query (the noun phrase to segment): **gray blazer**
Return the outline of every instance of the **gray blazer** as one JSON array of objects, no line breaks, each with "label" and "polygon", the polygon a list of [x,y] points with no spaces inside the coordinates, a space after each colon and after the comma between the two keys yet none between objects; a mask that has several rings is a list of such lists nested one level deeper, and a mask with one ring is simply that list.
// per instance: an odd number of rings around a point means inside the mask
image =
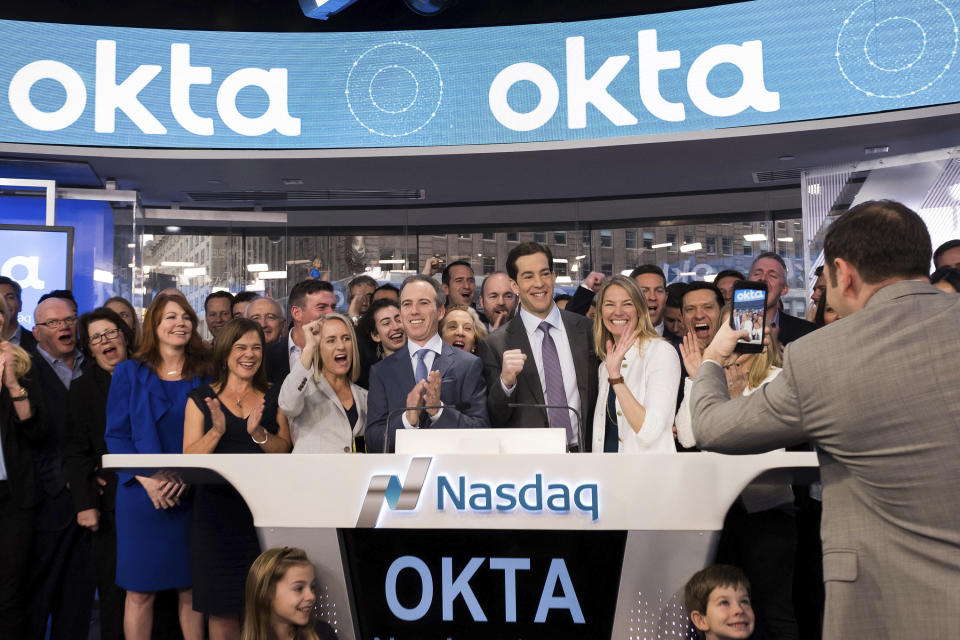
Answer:
[{"label": "gray blazer", "polygon": [[697,373],[692,392],[693,430],[702,449],[728,453],[755,453],[812,440],[818,447],[823,487],[823,565],[826,594],[824,639],[886,639],[955,637],[960,601],[960,383],[960,295],[941,293],[924,281],[901,281],[882,288],[857,313],[795,341],[786,350],[783,372],[756,394],[729,402],[723,370],[706,362]]},{"label": "gray blazer", "polygon": [[312,378],[312,371],[307,371],[299,360],[284,381],[279,394],[279,408],[289,419],[294,453],[338,453],[351,451],[354,437],[364,434],[367,412],[367,391],[354,384],[350,384],[358,414],[357,422],[352,430],[338,396],[324,377],[316,384]]}]

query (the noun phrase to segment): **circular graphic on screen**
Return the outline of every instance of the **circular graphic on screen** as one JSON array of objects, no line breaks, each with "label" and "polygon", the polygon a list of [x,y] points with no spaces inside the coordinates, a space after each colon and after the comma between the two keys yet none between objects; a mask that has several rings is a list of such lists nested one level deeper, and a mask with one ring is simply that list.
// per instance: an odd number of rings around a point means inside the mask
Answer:
[{"label": "circular graphic on screen", "polygon": [[958,28],[952,12],[939,0],[904,0],[893,3],[878,3],[873,0],[865,0],[844,21],[837,40],[836,58],[842,75],[853,86],[868,96],[884,98],[901,98],[919,93],[937,82],[949,68],[957,52],[958,40]]},{"label": "circular graphic on screen", "polygon": [[438,66],[424,50],[412,44],[401,42],[391,42],[378,45],[367,50],[354,62],[347,77],[346,94],[348,107],[356,120],[371,133],[387,137],[401,137],[417,132],[429,123],[439,110],[443,92],[443,81]]}]

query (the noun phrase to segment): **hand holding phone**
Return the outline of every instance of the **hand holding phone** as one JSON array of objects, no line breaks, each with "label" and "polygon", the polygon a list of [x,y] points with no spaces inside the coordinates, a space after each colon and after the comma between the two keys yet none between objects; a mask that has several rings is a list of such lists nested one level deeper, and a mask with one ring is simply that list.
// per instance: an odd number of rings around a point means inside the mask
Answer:
[{"label": "hand holding phone", "polygon": [[734,284],[730,322],[730,327],[736,331],[746,331],[750,336],[749,340],[742,338],[737,341],[735,351],[741,353],[760,353],[763,349],[763,341],[766,323],[766,308],[767,288],[766,283],[740,280]]}]

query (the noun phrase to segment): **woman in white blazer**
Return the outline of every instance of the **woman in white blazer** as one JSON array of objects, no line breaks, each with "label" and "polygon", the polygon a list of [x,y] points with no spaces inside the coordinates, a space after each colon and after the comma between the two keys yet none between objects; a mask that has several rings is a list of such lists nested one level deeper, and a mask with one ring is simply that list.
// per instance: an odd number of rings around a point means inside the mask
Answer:
[{"label": "woman in white blazer", "polygon": [[645,298],[634,280],[618,274],[607,281],[597,294],[597,313],[594,320],[594,336],[596,352],[601,359],[597,405],[594,414],[592,452],[651,453],[672,453],[676,451],[673,440],[672,427],[681,372],[679,357],[674,348],[657,334],[651,322]]},{"label": "woman in white blazer", "polygon": [[300,358],[292,367],[281,388],[279,396],[279,407],[289,420],[294,453],[331,453],[357,451],[356,438],[364,434],[367,404],[367,391],[355,384],[360,368],[357,344],[352,322],[342,314],[330,313],[304,326],[305,345]]}]

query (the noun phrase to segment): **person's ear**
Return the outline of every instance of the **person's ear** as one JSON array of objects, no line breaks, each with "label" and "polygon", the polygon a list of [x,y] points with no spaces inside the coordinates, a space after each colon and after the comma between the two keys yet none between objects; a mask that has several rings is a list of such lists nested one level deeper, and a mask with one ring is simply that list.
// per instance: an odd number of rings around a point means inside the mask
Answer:
[{"label": "person's ear", "polygon": [[519,297],[520,291],[519,287],[517,283],[514,279],[510,279],[510,283],[511,289],[513,292],[515,296]]},{"label": "person's ear", "polygon": [[706,632],[709,628],[706,620],[706,616],[697,611],[691,611],[690,616],[691,621],[698,630],[702,632]]},{"label": "person's ear", "polygon": [[441,284],[441,288],[445,295],[449,296],[449,286],[446,284]]}]

